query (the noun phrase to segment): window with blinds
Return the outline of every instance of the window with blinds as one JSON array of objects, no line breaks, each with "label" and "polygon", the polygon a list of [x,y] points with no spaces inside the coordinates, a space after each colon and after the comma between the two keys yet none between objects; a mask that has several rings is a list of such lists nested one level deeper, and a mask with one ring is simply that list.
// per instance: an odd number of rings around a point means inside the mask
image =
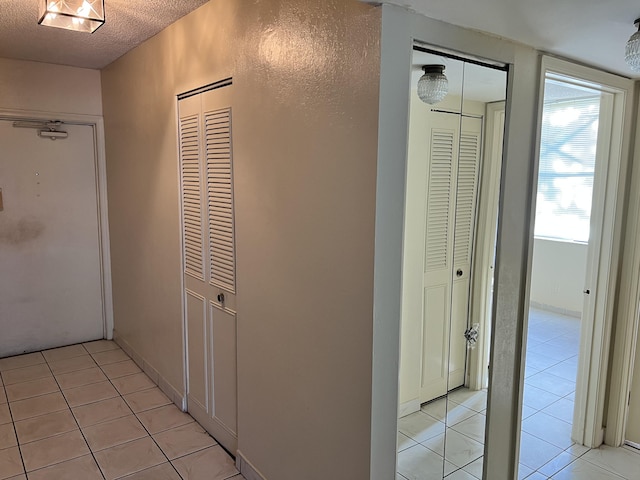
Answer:
[{"label": "window with blinds", "polygon": [[582,91],[582,98],[561,99],[545,102],[543,110],[540,151],[535,227],[535,236],[568,241],[588,242],[595,165],[600,104],[601,97],[599,93]]}]

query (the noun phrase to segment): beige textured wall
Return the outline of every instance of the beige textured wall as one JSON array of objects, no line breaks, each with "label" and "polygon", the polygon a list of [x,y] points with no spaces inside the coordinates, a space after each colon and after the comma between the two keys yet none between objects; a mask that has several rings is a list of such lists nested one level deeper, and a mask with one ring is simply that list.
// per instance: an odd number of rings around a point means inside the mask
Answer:
[{"label": "beige textured wall", "polygon": [[0,58],[0,108],[4,110],[25,110],[45,112],[95,115],[102,115],[100,72],[95,70],[12,59]]},{"label": "beige textured wall", "polygon": [[115,319],[116,332],[180,391],[183,376],[180,274],[180,249],[175,94],[232,75],[234,83],[234,119],[238,300],[239,450],[269,480],[369,479],[371,404],[374,227],[377,145],[380,10],[355,1],[273,0],[217,0],[208,3],[106,68],[102,76],[107,154]]}]

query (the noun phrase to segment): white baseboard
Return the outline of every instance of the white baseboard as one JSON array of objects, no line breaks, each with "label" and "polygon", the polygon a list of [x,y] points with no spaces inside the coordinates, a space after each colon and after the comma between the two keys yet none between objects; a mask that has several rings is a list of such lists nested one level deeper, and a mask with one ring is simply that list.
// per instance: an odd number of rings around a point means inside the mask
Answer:
[{"label": "white baseboard", "polygon": [[530,301],[530,307],[538,309],[573,317],[580,319],[582,317],[582,313],[580,311],[576,311],[554,306],[545,304],[538,302],[534,301]]},{"label": "white baseboard", "polygon": [[640,444],[634,442],[628,441],[630,440],[625,440],[624,443],[624,445],[631,447],[637,450],[640,450]]},{"label": "white baseboard", "polygon": [[244,477],[247,480],[267,480],[243,455],[239,449],[236,456],[236,467]]},{"label": "white baseboard", "polygon": [[401,418],[412,413],[419,411],[421,406],[419,399],[415,399],[401,404],[400,403],[398,410],[398,418]]},{"label": "white baseboard", "polygon": [[173,387],[156,369],[139,354],[134,350],[128,342],[118,335],[118,333],[114,328],[113,335],[113,339],[120,347],[124,351],[128,354],[131,358],[147,375],[169,398],[174,404],[183,411],[186,411],[186,396]]}]

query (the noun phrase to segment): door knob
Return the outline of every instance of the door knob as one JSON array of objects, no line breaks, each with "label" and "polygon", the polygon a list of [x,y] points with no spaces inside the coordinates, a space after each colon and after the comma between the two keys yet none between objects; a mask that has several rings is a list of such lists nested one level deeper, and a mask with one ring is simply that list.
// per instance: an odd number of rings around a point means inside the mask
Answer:
[{"label": "door knob", "polygon": [[588,295],[590,294],[590,289],[586,289],[582,292]]},{"label": "door knob", "polygon": [[218,302],[223,303],[224,303],[225,299],[224,293],[219,293],[217,296],[217,298]]},{"label": "door knob", "polygon": [[458,269],[456,272],[456,276],[459,277],[461,277],[463,275],[463,271],[462,269]]}]

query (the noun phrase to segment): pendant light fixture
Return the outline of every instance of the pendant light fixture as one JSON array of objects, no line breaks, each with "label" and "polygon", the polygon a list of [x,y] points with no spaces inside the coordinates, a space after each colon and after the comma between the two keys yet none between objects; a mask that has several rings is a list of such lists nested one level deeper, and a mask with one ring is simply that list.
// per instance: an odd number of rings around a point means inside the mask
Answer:
[{"label": "pendant light fixture", "polygon": [[628,65],[633,71],[640,72],[640,18],[634,21],[634,26],[638,29],[629,39],[626,45],[625,52],[625,59]]},{"label": "pendant light fixture", "polygon": [[42,25],[89,33],[92,33],[105,23],[104,4],[104,0],[39,0],[40,3],[38,23]]},{"label": "pendant light fixture", "polygon": [[417,87],[417,94],[422,101],[428,104],[434,104],[439,102],[444,99],[448,92],[448,80],[444,73],[445,67],[444,65],[426,65],[422,67],[424,74],[419,80]]}]

